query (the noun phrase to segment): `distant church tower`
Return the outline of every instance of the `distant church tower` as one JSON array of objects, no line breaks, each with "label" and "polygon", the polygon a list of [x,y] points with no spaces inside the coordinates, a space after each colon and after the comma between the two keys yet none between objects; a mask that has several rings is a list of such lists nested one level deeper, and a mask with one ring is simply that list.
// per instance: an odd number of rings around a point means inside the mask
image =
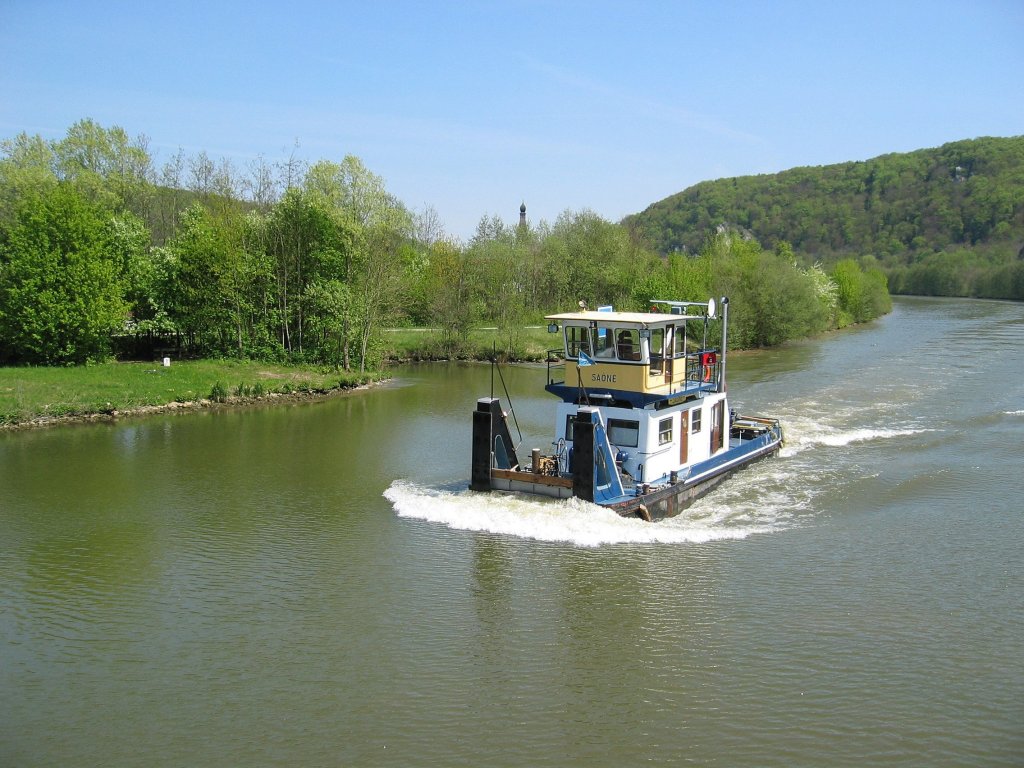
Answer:
[{"label": "distant church tower", "polygon": [[527,224],[526,213],[526,207],[525,202],[522,202],[519,210],[520,212],[519,226],[524,228]]}]

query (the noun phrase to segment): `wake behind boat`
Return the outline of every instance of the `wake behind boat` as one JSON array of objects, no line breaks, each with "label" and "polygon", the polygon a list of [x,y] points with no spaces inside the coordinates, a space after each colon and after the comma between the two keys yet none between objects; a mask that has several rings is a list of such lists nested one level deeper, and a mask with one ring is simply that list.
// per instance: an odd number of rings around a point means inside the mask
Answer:
[{"label": "wake behind boat", "polygon": [[604,506],[624,516],[635,516],[651,521],[676,515],[735,471],[780,450],[784,439],[778,419],[756,416],[738,416],[729,407],[725,380],[729,299],[721,299],[721,347],[708,348],[708,325],[716,316],[716,302],[651,301],[651,311],[644,313],[615,312],[609,307],[547,316],[550,331],[562,335],[562,348],[549,352],[546,390],[560,398],[555,415],[555,436],[550,454],[533,448],[527,465],[520,462],[499,397],[479,398],[473,417],[471,490],[480,491],[501,490],[559,498],[575,497]]}]

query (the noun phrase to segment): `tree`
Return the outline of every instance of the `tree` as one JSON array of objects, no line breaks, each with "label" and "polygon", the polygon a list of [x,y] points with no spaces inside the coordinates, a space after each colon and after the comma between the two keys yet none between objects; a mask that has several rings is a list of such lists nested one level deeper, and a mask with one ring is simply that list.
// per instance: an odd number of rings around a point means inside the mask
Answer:
[{"label": "tree", "polygon": [[486,316],[496,323],[502,342],[503,353],[510,357],[515,355],[522,329],[528,314],[525,270],[523,268],[526,250],[523,241],[517,238],[515,230],[507,226],[497,217],[484,217],[478,224],[477,233],[469,247],[469,255],[480,276],[480,284],[488,287],[484,296]]},{"label": "tree", "polygon": [[23,132],[14,138],[0,142],[0,224],[13,221],[17,213],[16,209],[21,199],[28,195],[39,195],[58,184],[54,171],[55,159],[52,147],[39,136],[30,136]]},{"label": "tree", "polygon": [[76,123],[69,128],[65,138],[53,144],[56,174],[59,179],[73,184],[86,199],[116,212],[131,211],[141,216],[146,216],[149,202],[151,161],[145,137],[130,138],[123,128],[116,126],[106,129],[89,118]]},{"label": "tree", "polygon": [[217,227],[210,213],[196,202],[183,213],[178,234],[169,242],[168,249],[171,259],[162,292],[163,303],[169,316],[190,342],[202,349],[224,350],[224,342],[230,327],[230,298],[226,295],[224,285],[231,246],[223,231]]},{"label": "tree", "polygon": [[[361,373],[366,368],[372,337],[381,332],[383,320],[395,311],[400,294],[399,281],[405,262],[415,257],[414,250],[406,247],[412,234],[412,217],[397,199],[387,192],[382,178],[370,172],[357,157],[348,155],[339,163],[324,161],[315,164],[307,171],[304,189],[329,210],[339,226],[349,227],[354,235],[343,253],[341,280],[348,285],[351,297],[348,308],[351,314],[345,321],[347,339],[349,329],[353,330],[358,341],[359,365]],[[349,370],[351,362],[346,340],[343,365]]]},{"label": "tree", "polygon": [[14,222],[0,231],[0,358],[7,362],[55,365],[100,360],[109,354],[111,334],[123,326],[128,310],[122,298],[122,265],[117,263],[118,236],[109,217],[65,182],[19,200]]},{"label": "tree", "polygon": [[441,328],[443,353],[451,356],[466,340],[470,330],[477,317],[477,301],[473,276],[466,253],[453,242],[440,240],[430,246],[428,264],[423,277],[424,294],[428,301],[428,322]]},{"label": "tree", "polygon": [[864,322],[891,310],[891,300],[889,296],[885,277],[872,258],[865,258],[866,270],[854,259],[844,259],[834,265],[831,277],[836,286],[838,305],[838,315],[837,324],[842,327],[851,323]]}]

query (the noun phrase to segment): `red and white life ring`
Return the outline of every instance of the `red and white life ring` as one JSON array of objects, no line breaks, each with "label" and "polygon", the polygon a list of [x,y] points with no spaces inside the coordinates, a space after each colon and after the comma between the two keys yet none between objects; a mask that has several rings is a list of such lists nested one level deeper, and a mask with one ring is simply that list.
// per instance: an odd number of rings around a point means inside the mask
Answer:
[{"label": "red and white life ring", "polygon": [[703,382],[707,383],[712,380],[713,370],[717,362],[717,358],[715,352],[709,352],[700,354],[700,361],[703,368]]}]

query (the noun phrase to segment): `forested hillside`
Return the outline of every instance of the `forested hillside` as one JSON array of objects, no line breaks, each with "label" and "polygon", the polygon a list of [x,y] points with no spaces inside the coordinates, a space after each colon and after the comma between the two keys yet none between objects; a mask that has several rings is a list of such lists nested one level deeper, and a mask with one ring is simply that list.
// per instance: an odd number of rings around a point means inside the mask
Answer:
[{"label": "forested hillside", "polygon": [[744,229],[768,248],[787,241],[799,257],[828,264],[845,257],[873,255],[881,262],[894,292],[1024,299],[1024,136],[957,141],[937,148],[882,156],[866,161],[788,170],[780,173],[703,182],[654,204],[623,222],[660,253],[696,252],[711,232],[723,227]]},{"label": "forested hillside", "polygon": [[523,325],[538,323],[545,313],[570,309],[580,301],[638,309],[654,298],[697,300],[726,295],[733,297],[733,337],[740,346],[763,346],[873,318],[890,307],[884,278],[873,259],[845,259],[828,268],[800,263],[785,243],[767,250],[754,240],[729,233],[709,237],[700,253],[662,258],[630,236],[628,229],[588,211],[565,211],[552,223],[507,225],[500,217],[484,215],[468,244],[445,236],[433,210],[412,213],[355,155],[308,164],[289,158],[273,164],[260,159],[245,166],[179,152],[158,168],[143,139],[83,119],[57,141],[24,134],[0,142],[0,364],[63,365],[108,359],[112,354],[146,356],[172,347],[178,355],[239,357],[326,364],[350,370],[377,368],[387,354],[385,327],[409,324],[436,329],[423,336],[428,355],[464,355],[470,330],[479,325],[497,326],[503,352],[516,356]]}]

